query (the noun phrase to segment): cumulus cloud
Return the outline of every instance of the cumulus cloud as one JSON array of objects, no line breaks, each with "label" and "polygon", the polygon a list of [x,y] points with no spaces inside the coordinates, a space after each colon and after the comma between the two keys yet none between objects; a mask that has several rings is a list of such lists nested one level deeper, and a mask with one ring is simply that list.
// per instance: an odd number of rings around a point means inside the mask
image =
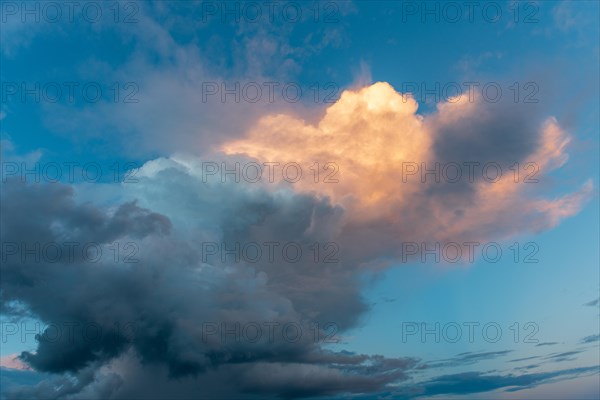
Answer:
[{"label": "cumulus cloud", "polygon": [[[228,154],[245,154],[260,161],[297,162],[305,165],[335,163],[339,182],[328,185],[308,179],[302,180],[295,185],[301,190],[329,197],[333,203],[344,206],[348,234],[355,242],[368,243],[370,239],[360,234],[368,231],[388,250],[402,240],[423,241],[455,241],[482,240],[509,236],[519,232],[538,231],[555,226],[560,220],[577,212],[591,193],[591,183],[587,182],[577,191],[556,199],[539,198],[532,193],[537,185],[523,182],[528,172],[538,181],[568,160],[565,150],[570,138],[553,117],[538,125],[535,120],[513,105],[504,103],[491,104],[480,98],[470,100],[467,95],[440,105],[436,113],[425,116],[417,114],[418,103],[409,96],[398,93],[388,83],[380,82],[358,90],[345,91],[338,102],[328,108],[320,121],[313,125],[290,114],[276,114],[263,117],[245,138],[228,142],[221,148]],[[519,162],[520,177],[509,169]],[[452,164],[457,164],[462,174],[457,180],[457,168]],[[426,172],[435,168],[438,164],[437,174]],[[386,253],[382,247],[377,252]]]},{"label": "cumulus cloud", "polygon": [[[229,249],[236,243],[293,240],[303,245],[305,250],[329,229],[318,229],[338,220],[343,210],[309,194],[294,194],[288,187],[274,193],[251,185],[209,185],[190,174],[182,163],[164,159],[151,163],[139,173],[140,183],[124,190],[122,205],[105,209],[77,201],[77,191],[66,185],[28,185],[16,180],[8,180],[2,193],[2,227],[4,242],[32,248],[35,243],[96,243],[106,251],[114,243],[136,243],[139,248],[139,264],[116,262],[109,257],[92,262],[80,253],[73,259],[21,259],[21,252],[4,254],[2,293],[4,305],[16,301],[26,305],[36,317],[53,326],[40,334],[37,352],[23,352],[19,358],[40,371],[71,374],[77,384],[45,383],[35,387],[35,393],[24,389],[13,395],[28,398],[60,385],[64,398],[99,382],[87,375],[79,377],[81,371],[108,364],[124,354],[132,354],[143,367],[158,365],[165,368],[165,380],[192,376],[221,368],[224,375],[236,372],[242,377],[238,391],[253,393],[287,390],[291,396],[290,382],[302,370],[312,377],[299,392],[328,393],[335,390],[356,391],[382,386],[402,378],[416,361],[339,353],[324,353],[314,336],[327,334],[311,324],[332,322],[339,330],[352,326],[366,309],[353,274],[353,265],[317,265],[309,260],[285,264],[278,255],[275,262],[243,263],[216,260],[212,265],[202,261],[202,241],[226,243]],[[257,341],[237,340],[226,335],[238,324],[244,327],[254,324],[265,330]],[[255,378],[272,366],[282,372],[278,385],[256,383]],[[302,333],[296,340],[282,339],[285,324]],[[337,377],[338,385],[318,377],[318,370]],[[56,339],[55,327],[71,330]],[[274,339],[268,337],[266,324],[272,324]],[[85,337],[90,328],[100,336]]]},{"label": "cumulus cloud", "polygon": [[[149,161],[136,172],[137,183],[105,186],[116,198],[108,207],[82,200],[93,197],[94,188],[56,184],[31,185],[11,178],[2,186],[1,227],[4,242],[17,246],[3,248],[2,303],[7,313],[15,312],[8,304],[22,304],[41,321],[53,325],[40,334],[37,351],[21,353],[20,359],[38,371],[60,374],[56,379],[11,394],[16,398],[42,397],[46,392],[58,397],[121,398],[175,396],[189,397],[201,390],[209,397],[272,396],[295,397],[378,392],[404,381],[422,366],[419,360],[330,351],[320,338],[329,337],[328,323],[340,334],[357,325],[369,307],[361,296],[360,274],[378,271],[380,257],[398,258],[398,243],[408,241],[497,239],[521,231],[546,229],[578,211],[587,194],[586,189],[558,199],[541,199],[514,183],[512,173],[493,183],[480,178],[453,188],[450,183],[422,183],[418,176],[402,181],[404,163],[472,160],[470,153],[503,165],[531,160],[539,162],[540,176],[566,162],[565,148],[569,137],[552,118],[541,126],[526,123],[508,108],[494,109],[479,103],[447,103],[431,116],[417,115],[417,103],[382,82],[361,89],[346,91],[315,126],[286,113],[262,117],[243,139],[227,141],[211,160],[181,154]],[[292,184],[280,179],[271,182],[223,181],[219,175],[206,175],[206,163],[253,161],[308,164],[333,162],[339,169],[337,183],[304,179]],[[315,243],[339,245],[339,259],[328,264],[308,256],[292,262],[277,250],[272,260],[264,256],[256,262],[231,256],[206,258],[207,242],[235,250],[236,245],[293,242],[312,257]],[[48,243],[92,243],[104,254],[90,262],[89,250],[38,259],[20,249]],[[496,134],[523,126],[524,145],[499,147]],[[114,245],[134,245],[136,263],[114,256]],[[507,352],[461,355],[464,362],[503,355]],[[52,335],[57,326],[70,334]],[[263,330],[256,338],[246,329]],[[494,135],[476,134],[494,128]]]}]

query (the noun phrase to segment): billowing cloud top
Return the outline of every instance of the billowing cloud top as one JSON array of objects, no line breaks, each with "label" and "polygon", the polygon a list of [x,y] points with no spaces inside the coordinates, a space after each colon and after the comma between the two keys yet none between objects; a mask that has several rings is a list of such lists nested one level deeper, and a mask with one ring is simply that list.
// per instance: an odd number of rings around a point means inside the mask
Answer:
[{"label": "billowing cloud top", "polygon": [[[228,142],[222,148],[228,154],[242,153],[264,162],[298,162],[308,166],[317,161],[321,166],[333,163],[330,172],[336,172],[337,183],[328,184],[312,179],[302,179],[294,185],[300,190],[326,196],[344,207],[348,223],[370,223],[383,220],[398,240],[485,240],[530,230],[536,231],[554,226],[559,220],[576,212],[591,190],[591,183],[586,183],[580,191],[556,200],[539,199],[528,196],[528,183],[536,183],[552,170],[563,165],[567,158],[565,148],[570,139],[552,116],[539,126],[525,118],[514,104],[488,104],[481,98],[460,97],[439,105],[437,112],[426,116],[417,115],[418,104],[411,96],[396,92],[388,83],[380,82],[360,89],[345,91],[338,102],[329,107],[320,121],[313,125],[286,113],[263,117],[244,139]],[[437,182],[435,173],[426,173],[437,168]]]}]

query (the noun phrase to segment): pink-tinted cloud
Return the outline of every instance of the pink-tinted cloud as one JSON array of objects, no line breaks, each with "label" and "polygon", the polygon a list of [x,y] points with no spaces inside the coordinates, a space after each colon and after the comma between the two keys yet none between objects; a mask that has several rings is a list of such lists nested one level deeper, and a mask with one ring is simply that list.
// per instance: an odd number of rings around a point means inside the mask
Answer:
[{"label": "pink-tinted cloud", "polygon": [[19,354],[9,354],[11,355],[1,356],[0,359],[0,367],[10,369],[21,370],[25,371],[26,370],[32,370],[29,366],[24,363],[18,358]]},{"label": "pink-tinted cloud", "polygon": [[[289,113],[264,116],[245,138],[226,143],[221,149],[228,154],[245,154],[262,162],[298,163],[305,165],[335,163],[339,182],[328,184],[310,179],[302,179],[293,185],[299,190],[326,196],[346,210],[345,231],[365,245],[361,232],[371,231],[379,243],[393,248],[401,241],[462,241],[499,239],[523,232],[534,232],[553,227],[563,219],[578,212],[592,190],[591,182],[586,183],[576,192],[554,199],[545,198],[534,192],[542,186],[538,184],[551,171],[562,166],[567,160],[566,147],[571,138],[551,116],[541,125],[529,129],[517,118],[528,119],[522,115],[511,115],[509,108],[493,107],[476,98],[471,101],[467,96],[441,104],[435,113],[425,116],[417,114],[418,103],[409,96],[398,93],[388,83],[380,82],[360,89],[345,91],[338,102],[329,107],[320,121],[313,125]],[[435,182],[435,174],[421,175],[423,169],[433,169],[437,162],[442,170],[447,164],[456,163],[461,167],[462,175],[459,182],[452,182],[441,173],[441,182]],[[481,170],[487,164],[500,166],[502,174],[496,178],[495,170]],[[466,162],[475,162],[472,182],[467,174]],[[518,161],[518,175],[509,167]],[[505,121],[515,117],[513,125]],[[525,132],[514,132],[516,126]],[[529,182],[523,180],[532,174]]]}]

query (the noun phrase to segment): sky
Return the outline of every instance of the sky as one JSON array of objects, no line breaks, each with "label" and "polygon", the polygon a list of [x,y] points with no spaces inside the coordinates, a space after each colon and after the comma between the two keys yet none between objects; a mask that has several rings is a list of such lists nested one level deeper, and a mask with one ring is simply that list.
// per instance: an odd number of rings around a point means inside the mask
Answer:
[{"label": "sky", "polygon": [[299,399],[595,399],[600,397],[600,225],[598,187],[600,175],[600,4],[595,1],[289,1],[108,1],[0,1],[0,146],[1,164],[0,399]]}]

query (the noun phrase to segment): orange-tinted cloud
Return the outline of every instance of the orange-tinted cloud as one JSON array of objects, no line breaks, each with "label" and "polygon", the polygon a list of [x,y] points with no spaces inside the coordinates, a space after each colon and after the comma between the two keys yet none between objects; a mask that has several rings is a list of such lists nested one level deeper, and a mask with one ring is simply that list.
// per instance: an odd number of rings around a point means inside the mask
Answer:
[{"label": "orange-tinted cloud", "polygon": [[[435,113],[425,116],[417,114],[418,103],[409,96],[398,93],[388,83],[380,82],[360,89],[345,91],[337,102],[329,107],[315,126],[287,113],[262,117],[244,139],[227,142],[221,149],[227,154],[245,154],[262,162],[295,162],[305,165],[335,163],[339,168],[338,183],[316,182],[312,179],[302,179],[293,185],[297,190],[317,193],[346,208],[346,224],[354,231],[347,233],[356,237],[358,228],[376,225],[378,239],[383,235],[390,241],[449,241],[497,239],[521,232],[536,231],[552,227],[562,219],[577,213],[593,187],[588,182],[578,192],[556,199],[543,199],[533,192],[542,185],[522,182],[528,176],[540,180],[550,171],[563,165],[567,159],[565,150],[570,138],[551,116],[542,126],[530,130],[522,140],[523,146],[511,144],[521,152],[510,162],[510,148],[495,158],[494,154],[498,145],[518,137],[513,131],[504,139],[497,119],[511,119],[510,110],[502,109],[506,116],[493,115],[500,109],[483,103],[481,99],[469,100],[467,96],[439,105]],[[447,143],[455,147],[451,161],[462,167],[462,176],[458,184],[443,178],[436,184],[433,173],[421,179],[420,169],[433,169],[436,162],[445,161],[441,168],[449,164],[448,157],[441,157],[440,145]],[[496,179],[493,168],[485,174],[491,179],[481,179],[485,163],[499,164],[503,174]],[[465,162],[481,162],[474,170],[475,179],[470,183]],[[513,162],[519,162],[519,176],[509,169]],[[416,165],[418,172],[409,174]]]}]

